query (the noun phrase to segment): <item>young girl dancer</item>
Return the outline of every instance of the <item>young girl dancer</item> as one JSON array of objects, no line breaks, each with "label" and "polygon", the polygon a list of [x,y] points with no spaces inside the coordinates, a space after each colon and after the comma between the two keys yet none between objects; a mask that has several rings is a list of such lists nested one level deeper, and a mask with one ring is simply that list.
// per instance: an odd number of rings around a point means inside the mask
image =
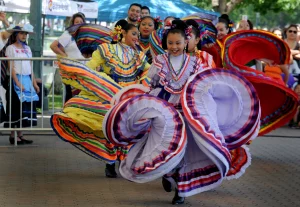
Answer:
[{"label": "young girl dancer", "polygon": [[[129,180],[140,183],[148,182],[163,176],[162,184],[165,190],[169,192],[175,189],[175,195],[172,200],[173,204],[183,204],[186,197],[215,188],[228,176],[239,177],[250,163],[246,153],[244,158],[237,161],[232,159],[230,150],[238,148],[257,135],[259,127],[260,107],[253,86],[238,74],[228,70],[216,69],[203,69],[203,64],[200,58],[187,54],[188,41],[191,40],[192,27],[188,27],[182,20],[174,20],[172,24],[166,25],[162,41],[162,46],[168,53],[156,56],[149,70],[148,76],[151,80],[151,88],[149,94],[140,95],[129,99],[123,99],[107,113],[103,122],[103,131],[107,139],[118,146],[136,143],[128,153],[127,157],[121,161],[119,170],[122,176]],[[230,114],[233,110],[237,109],[234,114]],[[235,154],[247,150],[239,150]]]},{"label": "young girl dancer", "polygon": [[198,57],[201,61],[202,66],[204,69],[208,68],[215,68],[216,66],[213,60],[213,56],[208,53],[209,52],[201,51],[201,49],[200,32],[198,23],[194,20],[190,19],[185,22],[188,26],[191,26],[191,36],[188,43],[188,51],[189,55]]}]

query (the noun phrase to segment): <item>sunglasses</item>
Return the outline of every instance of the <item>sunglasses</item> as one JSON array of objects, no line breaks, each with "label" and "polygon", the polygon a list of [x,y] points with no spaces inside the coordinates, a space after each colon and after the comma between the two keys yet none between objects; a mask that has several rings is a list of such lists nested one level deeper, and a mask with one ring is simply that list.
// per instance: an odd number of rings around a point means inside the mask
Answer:
[{"label": "sunglasses", "polygon": [[297,34],[297,31],[290,30],[287,32]]}]

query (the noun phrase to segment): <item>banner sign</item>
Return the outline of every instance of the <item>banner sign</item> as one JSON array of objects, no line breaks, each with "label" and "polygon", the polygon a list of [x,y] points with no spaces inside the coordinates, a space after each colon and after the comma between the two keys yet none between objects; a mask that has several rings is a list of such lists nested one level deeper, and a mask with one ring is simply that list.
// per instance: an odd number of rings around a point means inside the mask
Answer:
[{"label": "banner sign", "polygon": [[77,12],[81,12],[85,14],[86,18],[98,18],[98,2],[88,2],[90,3],[84,2],[79,2],[71,1],[72,10]]},{"label": "banner sign", "polygon": [[[97,18],[98,16],[98,2],[84,2],[68,0],[43,0],[42,9],[42,13],[47,15],[64,16],[71,16],[77,12],[81,12],[85,14],[86,18]],[[0,11],[10,12],[25,13],[30,13],[30,5],[31,1],[29,0],[0,0]],[[20,1],[22,2],[20,5]]]},{"label": "banner sign", "polygon": [[42,13],[47,15],[64,16],[71,16],[73,15],[71,3],[69,0],[44,0],[42,6]]},{"label": "banner sign", "polygon": [[67,0],[44,0],[43,3],[43,14],[49,15],[64,16],[71,16],[77,12],[81,12],[85,14],[86,18],[97,18],[98,16],[98,3],[96,2],[83,2]]}]

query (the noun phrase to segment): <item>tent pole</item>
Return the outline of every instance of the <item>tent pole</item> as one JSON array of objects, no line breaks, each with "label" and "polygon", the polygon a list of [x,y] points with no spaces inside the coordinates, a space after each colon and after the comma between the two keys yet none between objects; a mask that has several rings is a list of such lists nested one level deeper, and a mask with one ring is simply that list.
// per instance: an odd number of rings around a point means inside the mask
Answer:
[{"label": "tent pole", "polygon": [[42,32],[43,30],[42,35],[42,48],[44,46],[44,42],[45,30],[45,21],[46,15],[44,14],[42,14],[43,23],[42,24]]}]

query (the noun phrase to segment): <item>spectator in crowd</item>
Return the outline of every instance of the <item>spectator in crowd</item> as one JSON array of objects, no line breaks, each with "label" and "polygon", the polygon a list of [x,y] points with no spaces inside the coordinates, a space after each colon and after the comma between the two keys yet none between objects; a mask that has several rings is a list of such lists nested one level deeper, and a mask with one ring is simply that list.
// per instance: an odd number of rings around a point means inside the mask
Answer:
[{"label": "spectator in crowd", "polygon": [[297,111],[293,119],[290,123],[289,126],[292,128],[298,128],[299,130],[300,126],[300,84],[296,85],[296,86],[294,90],[298,96],[298,104]]},{"label": "spectator in crowd", "polygon": [[[140,19],[141,15],[142,6],[140,4],[136,3],[132,3],[129,8],[128,11],[128,15],[125,19],[127,22],[136,26],[138,26],[138,20]],[[117,22],[113,23],[111,27],[112,31],[114,29]]]},{"label": "spectator in crowd", "polygon": [[[7,107],[6,119],[3,127],[11,128],[20,127],[28,127],[37,125],[36,108],[36,103],[39,99],[38,95],[37,95],[40,91],[33,73],[32,72],[32,63],[29,61],[9,61],[10,69],[11,69],[10,73],[12,76],[12,85],[8,89],[6,93]],[[27,35],[33,33],[33,26],[29,24],[15,26],[12,30],[8,30],[14,33],[9,38],[7,49],[6,47],[6,56],[12,58],[32,58],[32,53],[30,47],[26,44]],[[23,138],[22,131],[17,131],[17,144],[30,144],[34,141],[28,140]],[[10,144],[14,144],[14,132],[12,130],[9,138]]]},{"label": "spectator in crowd", "polygon": [[[264,69],[263,69],[266,75],[271,77],[286,85],[290,88],[293,86],[294,82],[294,78],[292,74],[289,74],[289,72],[288,65],[273,65],[269,63],[268,64],[268,60],[262,60],[265,61],[264,66],[265,64]],[[282,39],[282,33],[280,28],[275,28],[271,30],[273,34],[274,34],[281,39]]]},{"label": "spectator in crowd", "polygon": [[[0,90],[0,123],[2,123],[3,122],[5,117],[4,104],[6,99],[4,93],[5,95],[5,87],[7,90],[7,77],[6,79],[7,73],[7,61],[1,61],[1,69],[0,74],[1,72],[0,81],[1,79]],[[7,31],[3,31],[1,32],[0,33],[0,57],[5,57],[5,46],[9,37],[10,37],[11,33]],[[8,28],[9,26],[9,24],[6,18],[6,14],[4,12],[0,12],[0,20],[3,23],[4,27]],[[2,93],[2,97],[1,95]]]},{"label": "spectator in crowd", "polygon": [[142,6],[141,11],[141,17],[150,16],[150,11],[149,7],[145,6]]},{"label": "spectator in crowd", "polygon": [[[294,78],[291,73],[290,75],[289,72],[288,65],[273,65],[269,63],[268,64],[268,60],[262,60],[266,62],[265,63],[264,71],[266,75],[271,77],[286,85],[291,88],[293,86],[294,82]],[[274,28],[273,30],[272,28],[272,33],[273,33],[280,38],[282,38],[281,28]]]},{"label": "spectator in crowd", "polygon": [[299,45],[300,43],[300,24],[298,24],[298,29],[297,38]]},{"label": "spectator in crowd", "polygon": [[283,39],[282,30],[278,27],[274,28],[271,30],[271,32],[281,39]]},{"label": "spectator in crowd", "polygon": [[291,53],[293,57],[293,62],[291,66],[290,64],[290,73],[291,73],[295,76],[299,76],[300,72],[300,45],[297,40],[298,28],[298,26],[293,24],[292,24],[285,30],[285,34],[286,38],[284,39],[285,41],[288,45],[291,50]]},{"label": "spectator in crowd", "polygon": [[241,20],[239,23],[239,25],[237,29],[237,31],[246,30],[253,30],[253,23],[249,20]]},{"label": "spectator in crowd", "polygon": [[[72,37],[67,30],[61,35],[61,36],[50,45],[50,47],[55,54],[60,55],[64,57],[67,57],[75,59],[84,59],[84,57],[81,53],[75,41]],[[85,16],[84,14],[79,12],[80,13],[75,13],[71,18],[69,26],[86,23],[85,22]],[[67,85],[65,85],[66,94],[65,95],[65,102],[67,102],[73,95],[71,86]]]},{"label": "spectator in crowd", "polygon": [[[6,31],[2,31],[0,34],[0,50],[2,50],[2,49],[6,43],[6,42],[10,36],[12,34]],[[6,18],[6,13],[2,12],[0,12],[0,20],[7,29],[9,27],[9,23]]]}]

